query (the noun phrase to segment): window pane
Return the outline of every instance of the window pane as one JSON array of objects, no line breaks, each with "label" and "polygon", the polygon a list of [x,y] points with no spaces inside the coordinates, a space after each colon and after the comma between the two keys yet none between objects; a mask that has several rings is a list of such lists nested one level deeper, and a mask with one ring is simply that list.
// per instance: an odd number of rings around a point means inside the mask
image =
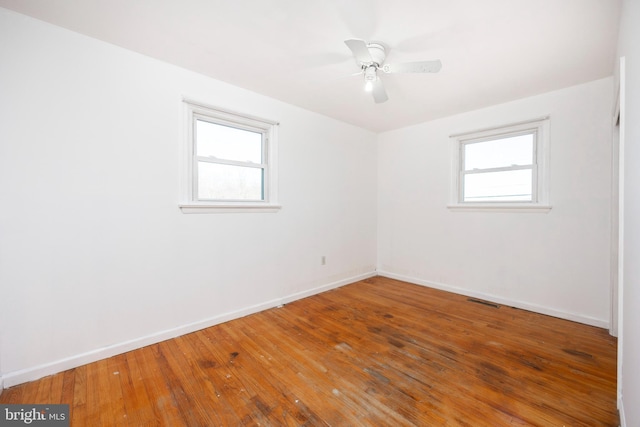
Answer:
[{"label": "window pane", "polygon": [[493,140],[473,143],[468,143],[464,144],[464,170],[485,169],[489,168],[508,167],[515,165],[529,165],[533,164],[533,148],[534,134],[520,135]]},{"label": "window pane", "polygon": [[262,163],[262,133],[250,131],[212,123],[201,120],[196,120],[196,147],[198,156],[211,157],[222,159],[245,162]]},{"label": "window pane", "polygon": [[521,170],[494,172],[467,174],[464,177],[464,202],[489,201],[532,201],[532,169]]},{"label": "window pane", "polygon": [[263,169],[204,162],[198,162],[198,200],[263,200]]}]

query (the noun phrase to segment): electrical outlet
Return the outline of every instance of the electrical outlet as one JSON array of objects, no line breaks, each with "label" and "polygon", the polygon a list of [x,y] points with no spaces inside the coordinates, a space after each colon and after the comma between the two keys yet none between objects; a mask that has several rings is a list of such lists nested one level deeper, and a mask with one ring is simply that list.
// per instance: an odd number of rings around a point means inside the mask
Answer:
[{"label": "electrical outlet", "polygon": [[321,265],[326,265],[326,256],[322,256],[321,259]]}]

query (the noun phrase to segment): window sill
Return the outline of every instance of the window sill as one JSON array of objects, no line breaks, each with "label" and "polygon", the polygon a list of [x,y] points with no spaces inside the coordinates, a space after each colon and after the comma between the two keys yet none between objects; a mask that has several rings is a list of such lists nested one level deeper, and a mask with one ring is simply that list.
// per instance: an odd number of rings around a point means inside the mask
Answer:
[{"label": "window sill", "polygon": [[547,213],[553,208],[549,205],[537,204],[521,204],[515,203],[507,204],[509,203],[499,204],[479,204],[459,204],[447,205],[447,208],[452,211],[464,211],[487,212],[510,212],[533,213]]},{"label": "window sill", "polygon": [[200,214],[223,213],[273,213],[277,212],[281,209],[281,205],[259,203],[251,204],[217,204],[195,203],[186,203],[178,205],[183,214]]}]

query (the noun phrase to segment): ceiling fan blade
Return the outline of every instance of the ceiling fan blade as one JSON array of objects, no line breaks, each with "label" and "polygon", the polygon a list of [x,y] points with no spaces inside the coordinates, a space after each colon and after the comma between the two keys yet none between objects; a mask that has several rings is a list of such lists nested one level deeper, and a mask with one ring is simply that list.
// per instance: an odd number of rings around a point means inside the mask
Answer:
[{"label": "ceiling fan blade", "polygon": [[382,103],[387,101],[388,100],[388,96],[385,89],[381,79],[377,78],[372,84],[372,92],[374,99],[376,103]]},{"label": "ceiling fan blade", "polygon": [[405,63],[391,64],[386,64],[381,67],[382,71],[386,73],[436,73],[441,70],[442,65],[440,60],[436,60],[432,61],[422,61]]},{"label": "ceiling fan blade", "polygon": [[352,52],[355,58],[358,62],[369,63],[373,62],[373,59],[367,47],[367,45],[363,40],[355,39],[345,40],[345,43],[349,48]]}]

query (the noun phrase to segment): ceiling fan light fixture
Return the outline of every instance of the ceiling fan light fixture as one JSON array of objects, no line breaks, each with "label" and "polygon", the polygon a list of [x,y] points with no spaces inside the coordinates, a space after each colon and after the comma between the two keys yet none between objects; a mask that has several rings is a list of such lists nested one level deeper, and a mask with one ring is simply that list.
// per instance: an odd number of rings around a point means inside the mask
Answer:
[{"label": "ceiling fan light fixture", "polygon": [[370,92],[373,90],[373,83],[377,80],[376,67],[372,65],[370,66],[369,66],[364,69],[365,91]]},{"label": "ceiling fan light fixture", "polygon": [[372,92],[373,88],[373,81],[369,80],[368,79],[365,83],[365,87],[364,88],[366,92]]},{"label": "ceiling fan light fixture", "polygon": [[376,71],[376,67],[373,65],[366,67],[364,73],[364,77],[365,81],[369,81],[372,82],[376,80],[377,78]]}]

